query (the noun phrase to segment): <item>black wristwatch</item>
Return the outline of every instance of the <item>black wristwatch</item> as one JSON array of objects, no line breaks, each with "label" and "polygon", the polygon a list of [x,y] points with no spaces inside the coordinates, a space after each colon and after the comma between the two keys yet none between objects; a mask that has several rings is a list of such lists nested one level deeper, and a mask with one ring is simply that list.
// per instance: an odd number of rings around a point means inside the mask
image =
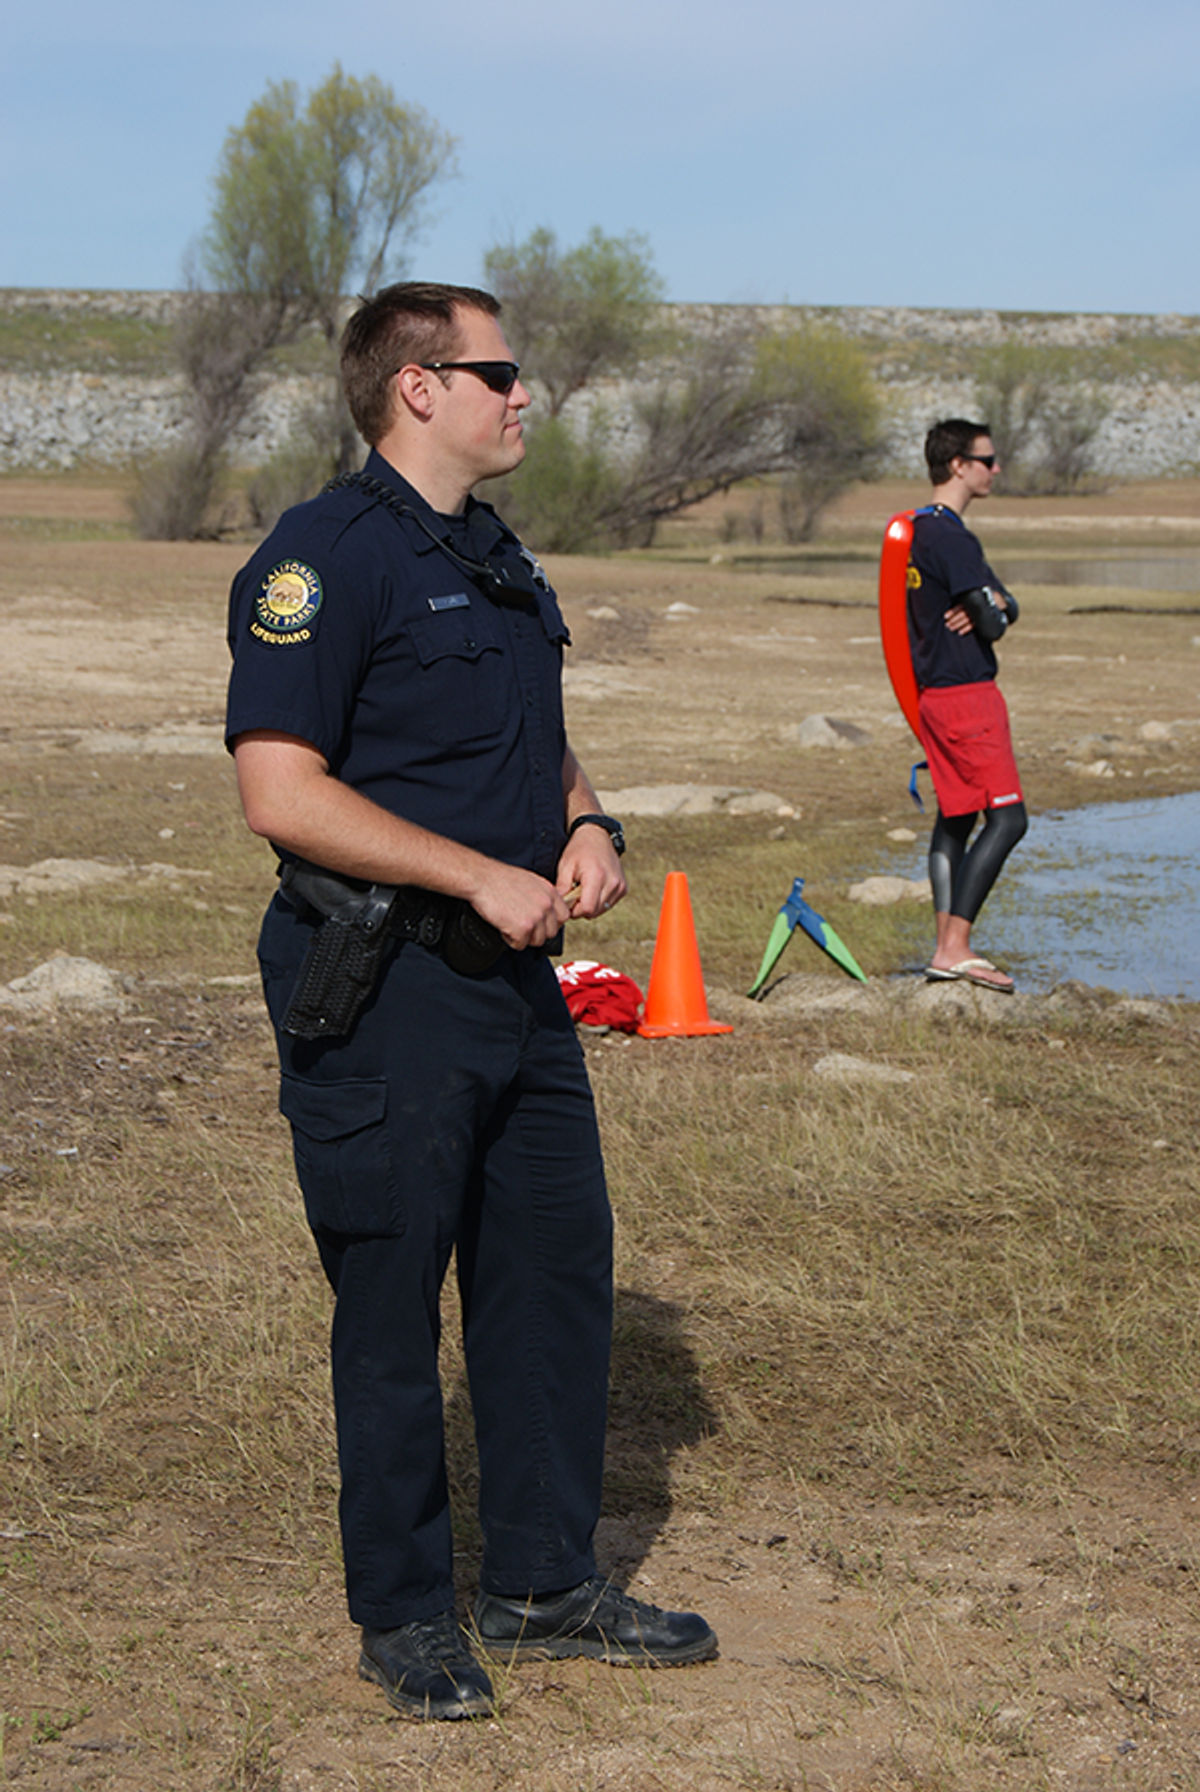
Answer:
[{"label": "black wristwatch", "polygon": [[609,835],[614,849],[618,856],[624,854],[627,845],[621,823],[614,818],[600,813],[588,813],[577,816],[571,823],[567,831],[568,841],[581,826],[591,824],[603,828]]}]

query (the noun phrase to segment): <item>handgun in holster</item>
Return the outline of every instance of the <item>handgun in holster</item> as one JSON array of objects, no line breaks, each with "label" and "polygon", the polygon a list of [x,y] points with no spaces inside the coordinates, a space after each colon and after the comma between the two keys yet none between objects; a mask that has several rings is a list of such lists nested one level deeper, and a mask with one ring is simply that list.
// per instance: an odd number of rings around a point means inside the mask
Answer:
[{"label": "handgun in holster", "polygon": [[348,1037],[379,978],[387,948],[395,940],[411,940],[442,954],[449,966],[461,975],[479,975],[493,967],[505,948],[501,934],[466,902],[414,887],[371,884],[340,876],[298,859],[280,865],[280,884],[286,899],[301,912],[320,918],[281,1026],[283,1032],[307,1040],[329,1036]]},{"label": "handgun in holster", "polygon": [[301,862],[289,862],[280,867],[281,886],[293,906],[321,917],[301,967],[297,983],[281,1025],[282,1032],[307,1040],[330,1036],[349,1036],[379,977],[384,956],[392,936],[388,923],[398,894],[397,887],[341,878]]}]

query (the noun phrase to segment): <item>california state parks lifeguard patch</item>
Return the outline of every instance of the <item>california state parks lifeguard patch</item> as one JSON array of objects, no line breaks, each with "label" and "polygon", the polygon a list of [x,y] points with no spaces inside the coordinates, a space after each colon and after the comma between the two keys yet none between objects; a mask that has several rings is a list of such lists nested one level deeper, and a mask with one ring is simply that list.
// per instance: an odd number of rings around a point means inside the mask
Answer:
[{"label": "california state parks lifeguard patch", "polygon": [[302,644],[312,639],[313,625],[323,602],[323,591],[319,576],[309,565],[296,560],[285,560],[272,568],[265,576],[255,600],[255,616],[250,625],[251,634],[264,642],[281,646]]}]

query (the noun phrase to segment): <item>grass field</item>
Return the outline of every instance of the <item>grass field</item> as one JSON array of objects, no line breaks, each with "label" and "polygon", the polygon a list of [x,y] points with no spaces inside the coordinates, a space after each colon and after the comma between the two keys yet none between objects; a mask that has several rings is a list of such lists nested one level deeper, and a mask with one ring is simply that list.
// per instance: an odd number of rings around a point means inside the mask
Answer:
[{"label": "grass field", "polygon": [[[618,1307],[603,1559],[636,1593],[705,1611],[722,1637],[717,1663],[665,1674],[620,1673],[581,1663],[496,1666],[500,1715],[478,1726],[409,1726],[357,1678],[341,1589],[326,1358],[329,1301],[303,1222],[252,954],[272,861],[241,825],[221,740],[224,593],[244,546],[140,544],[120,538],[121,492],[103,481],[0,481],[4,776],[0,785],[0,984],[63,953],[103,964],[119,980],[107,1011],[0,1009],[0,1441],[1,1783],[42,1792],[480,1792],[634,1788],[636,1792],[964,1792],[1200,1786],[1200,1607],[1196,1535],[1200,1426],[1200,1152],[1196,1140],[1198,1011],[1067,986],[1042,999],[927,989],[911,974],[929,945],[923,907],[859,908],[848,884],[898,865],[910,757],[874,644],[870,554],[907,488],[865,488],[843,502],[829,532],[864,568],[839,580],[727,553],[720,508],[652,554],[554,563],[573,638],[568,691],[574,741],[603,789],[685,782],[774,793],[786,813],[629,820],[631,898],[568,945],[647,980],[665,871],[687,872],[711,1006],[735,1032],[693,1040],[588,1039],[617,1220]],[[1131,587],[1119,594],[1031,587],[1003,671],[1030,803],[1040,807],[1200,788],[1200,600]],[[1005,545],[1154,544],[1197,541],[1198,488],[1182,484],[980,510],[977,525],[1001,572]],[[775,910],[798,873],[871,976],[861,992],[797,940],[764,1004],[744,1000]],[[464,1599],[477,1563],[470,1429],[448,1294],[448,1414]],[[865,745],[803,751],[793,729],[812,713],[854,722]]]}]

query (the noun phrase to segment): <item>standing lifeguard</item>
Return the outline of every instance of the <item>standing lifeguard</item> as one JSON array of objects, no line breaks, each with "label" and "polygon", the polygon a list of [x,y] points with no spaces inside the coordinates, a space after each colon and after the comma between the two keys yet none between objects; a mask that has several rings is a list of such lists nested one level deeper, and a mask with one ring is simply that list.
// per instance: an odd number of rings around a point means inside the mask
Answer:
[{"label": "standing lifeguard", "polygon": [[[1011,994],[1014,979],[970,950],[971,928],[1010,851],[1026,832],[1028,820],[1012,747],[1006,703],[996,684],[997,665],[994,644],[1017,619],[1018,604],[995,575],[962,517],[973,500],[989,496],[1000,463],[986,425],[950,418],[935,424],[926,435],[925,454],[933,487],[933,504],[914,513],[908,576],[908,627],[918,698],[920,732],[939,806],[930,844],[929,865],[936,920],[936,946],[925,976],[934,981],[961,980]],[[971,840],[979,816],[984,824]]]}]

